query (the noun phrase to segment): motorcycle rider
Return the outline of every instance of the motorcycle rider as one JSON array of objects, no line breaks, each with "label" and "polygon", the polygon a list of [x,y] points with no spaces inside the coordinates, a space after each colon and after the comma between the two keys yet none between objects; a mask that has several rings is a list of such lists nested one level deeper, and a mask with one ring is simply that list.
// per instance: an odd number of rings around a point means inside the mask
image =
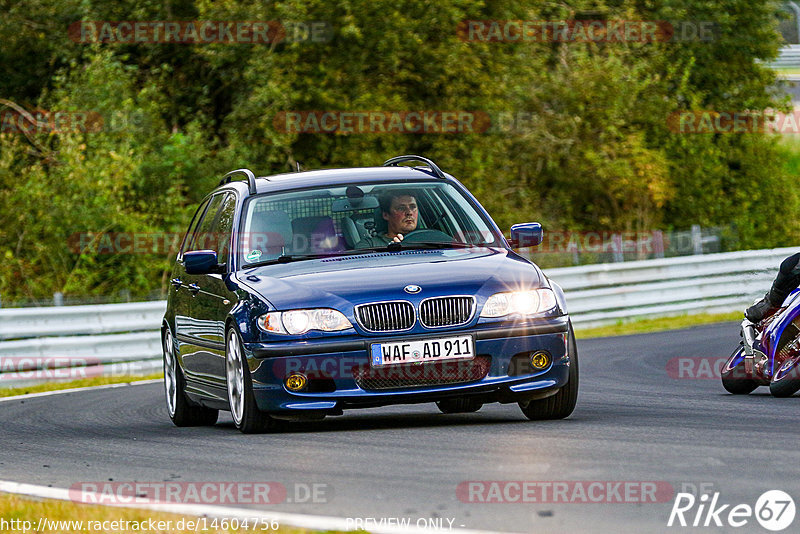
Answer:
[{"label": "motorcycle rider", "polygon": [[765,319],[775,313],[785,300],[789,293],[800,286],[800,252],[785,259],[781,264],[777,275],[770,290],[766,293],[765,297],[747,309],[744,313],[745,317],[753,323],[757,323]]}]

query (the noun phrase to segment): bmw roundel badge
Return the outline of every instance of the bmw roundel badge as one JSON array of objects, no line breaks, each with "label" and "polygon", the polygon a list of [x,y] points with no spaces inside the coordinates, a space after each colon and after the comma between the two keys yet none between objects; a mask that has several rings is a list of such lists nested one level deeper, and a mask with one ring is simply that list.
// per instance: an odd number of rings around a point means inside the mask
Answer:
[{"label": "bmw roundel badge", "polygon": [[420,292],[421,290],[421,286],[411,284],[404,287],[404,291],[410,294],[415,294]]}]

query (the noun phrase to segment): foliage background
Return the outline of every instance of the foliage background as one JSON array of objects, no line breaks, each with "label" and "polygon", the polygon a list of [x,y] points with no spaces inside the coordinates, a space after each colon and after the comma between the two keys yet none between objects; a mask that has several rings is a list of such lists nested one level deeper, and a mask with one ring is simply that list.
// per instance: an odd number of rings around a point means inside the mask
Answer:
[{"label": "foliage background", "polygon": [[[118,0],[0,0],[4,15],[0,20],[0,97],[27,110],[94,111],[118,119],[115,131],[22,134],[8,131],[0,132],[0,295],[4,301],[48,297],[58,290],[68,295],[107,295],[123,289],[138,297],[165,289],[168,260],[163,254],[144,255],[79,253],[69,248],[70,237],[83,232],[182,232],[199,201],[227,170],[247,166],[262,175],[288,171],[297,160],[306,168],[376,165],[396,154],[422,153],[465,182],[505,230],[513,223],[538,219],[548,229],[633,231],[657,229],[682,230],[694,224],[728,227],[727,249],[793,245],[800,237],[797,143],[784,143],[774,135],[677,135],[667,129],[666,117],[677,110],[788,110],[775,76],[763,63],[776,57],[780,44],[778,3],[766,0],[603,0],[533,1],[285,0],[262,5],[236,0]],[[326,43],[230,44],[79,44],[68,39],[68,25],[79,20],[267,20],[326,21],[333,29],[332,39]],[[461,20],[559,20],[574,19],[714,21],[714,40],[655,43],[481,43],[461,41],[455,31]],[[366,134],[340,135],[280,133],[272,123],[276,113],[289,110],[465,110],[530,115],[526,128],[460,135]]]}]

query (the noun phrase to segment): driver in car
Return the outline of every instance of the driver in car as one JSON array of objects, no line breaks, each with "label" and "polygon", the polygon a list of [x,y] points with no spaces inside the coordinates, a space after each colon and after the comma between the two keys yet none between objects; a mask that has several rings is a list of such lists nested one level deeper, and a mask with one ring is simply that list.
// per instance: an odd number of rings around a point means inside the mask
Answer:
[{"label": "driver in car", "polygon": [[417,229],[418,219],[418,208],[416,199],[412,191],[394,190],[381,195],[379,202],[383,219],[387,221],[388,228],[386,233],[377,233],[373,236],[363,239],[356,244],[356,248],[384,247],[393,242],[399,243],[404,239],[404,235]]}]

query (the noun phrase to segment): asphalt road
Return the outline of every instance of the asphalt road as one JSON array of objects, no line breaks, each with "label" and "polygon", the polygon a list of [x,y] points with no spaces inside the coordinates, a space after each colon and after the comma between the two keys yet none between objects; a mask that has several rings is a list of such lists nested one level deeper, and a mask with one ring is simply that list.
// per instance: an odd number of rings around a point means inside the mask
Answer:
[{"label": "asphalt road", "polygon": [[[576,412],[565,421],[527,422],[516,405],[488,405],[475,414],[443,415],[431,404],[354,411],[321,422],[296,424],[283,434],[245,436],[235,430],[226,412],[213,428],[175,428],[165,413],[162,386],[155,384],[74,393],[0,403],[1,448],[0,479],[67,488],[81,482],[239,481],[244,482],[279,482],[288,489],[288,500],[297,501],[312,484],[322,484],[316,503],[285,502],[261,507],[277,511],[357,518],[407,518],[414,524],[421,518],[452,519],[454,527],[519,532],[730,532],[732,527],[667,528],[675,493],[695,486],[719,493],[719,503],[752,505],[765,490],[783,489],[800,504],[798,425],[800,398],[772,399],[765,387],[746,397],[728,396],[717,379],[676,378],[668,372],[668,361],[677,357],[726,357],[739,339],[735,323],[661,333],[579,341],[581,388]],[[656,502],[584,503],[572,484],[558,503],[527,502],[497,503],[467,502],[469,495],[456,492],[464,481],[582,482],[585,490],[591,481],[651,481],[669,489],[665,498],[661,489]],[[735,532],[767,532],[752,518]],[[514,486],[498,485],[515,498]],[[473,494],[488,497],[492,486]],[[693,521],[696,506],[685,517]],[[788,531],[797,531],[800,517]]]}]

